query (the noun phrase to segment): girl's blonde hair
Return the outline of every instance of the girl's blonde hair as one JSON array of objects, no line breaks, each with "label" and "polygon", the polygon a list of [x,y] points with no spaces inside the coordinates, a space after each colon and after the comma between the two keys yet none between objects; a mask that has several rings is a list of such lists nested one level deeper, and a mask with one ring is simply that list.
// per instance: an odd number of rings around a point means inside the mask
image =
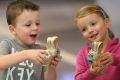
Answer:
[{"label": "girl's blonde hair", "polygon": [[[99,5],[91,4],[92,5],[87,5],[81,8],[77,13],[76,17],[76,21],[79,19],[84,17],[90,14],[96,14],[102,18],[103,20],[110,17],[108,15],[103,9],[103,7],[102,9]],[[114,36],[113,32],[109,29],[108,28],[109,36],[111,39],[115,37]]]}]

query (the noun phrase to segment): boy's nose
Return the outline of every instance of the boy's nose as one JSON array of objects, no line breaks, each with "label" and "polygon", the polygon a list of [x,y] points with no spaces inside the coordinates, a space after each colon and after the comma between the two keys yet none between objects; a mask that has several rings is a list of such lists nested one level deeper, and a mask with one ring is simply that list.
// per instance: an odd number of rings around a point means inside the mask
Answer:
[{"label": "boy's nose", "polygon": [[33,30],[37,30],[39,27],[35,25],[32,27]]}]

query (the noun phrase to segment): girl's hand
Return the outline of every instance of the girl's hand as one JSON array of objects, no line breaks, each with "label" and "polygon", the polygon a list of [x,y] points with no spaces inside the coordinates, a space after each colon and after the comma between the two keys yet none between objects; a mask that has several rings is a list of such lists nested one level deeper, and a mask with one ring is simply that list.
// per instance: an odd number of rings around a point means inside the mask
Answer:
[{"label": "girl's hand", "polygon": [[95,75],[98,76],[102,75],[104,70],[104,68],[103,67],[99,67],[99,66],[94,68],[93,69],[91,65],[90,70],[90,72]]},{"label": "girl's hand", "polygon": [[106,67],[112,64],[114,61],[112,54],[113,53],[107,52],[102,54],[101,53],[100,60],[100,66]]}]

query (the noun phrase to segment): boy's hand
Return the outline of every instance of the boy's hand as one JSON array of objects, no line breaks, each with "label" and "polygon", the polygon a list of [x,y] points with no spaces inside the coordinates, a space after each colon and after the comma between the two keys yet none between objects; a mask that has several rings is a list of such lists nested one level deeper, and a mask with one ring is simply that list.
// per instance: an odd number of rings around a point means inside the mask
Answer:
[{"label": "boy's hand", "polygon": [[56,67],[61,60],[62,58],[62,56],[58,55],[59,56],[55,56],[51,61],[50,66],[54,68]]},{"label": "boy's hand", "polygon": [[34,49],[32,50],[25,50],[25,53],[27,53],[28,59],[32,60],[33,61],[38,64],[46,64],[46,62],[42,59],[49,54],[47,52],[46,50]]},{"label": "boy's hand", "polygon": [[114,61],[112,54],[113,53],[107,52],[102,54],[101,53],[100,60],[100,65],[106,67],[112,64]]}]

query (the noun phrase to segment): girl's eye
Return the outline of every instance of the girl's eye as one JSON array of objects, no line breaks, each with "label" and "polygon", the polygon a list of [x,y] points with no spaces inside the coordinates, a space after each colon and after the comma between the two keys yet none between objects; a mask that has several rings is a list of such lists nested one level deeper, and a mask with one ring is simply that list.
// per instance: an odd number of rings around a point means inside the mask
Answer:
[{"label": "girl's eye", "polygon": [[91,26],[95,26],[96,24],[96,22],[92,22],[91,25]]},{"label": "girl's eye", "polygon": [[86,30],[86,28],[84,28],[83,27],[82,32],[85,32]]}]

